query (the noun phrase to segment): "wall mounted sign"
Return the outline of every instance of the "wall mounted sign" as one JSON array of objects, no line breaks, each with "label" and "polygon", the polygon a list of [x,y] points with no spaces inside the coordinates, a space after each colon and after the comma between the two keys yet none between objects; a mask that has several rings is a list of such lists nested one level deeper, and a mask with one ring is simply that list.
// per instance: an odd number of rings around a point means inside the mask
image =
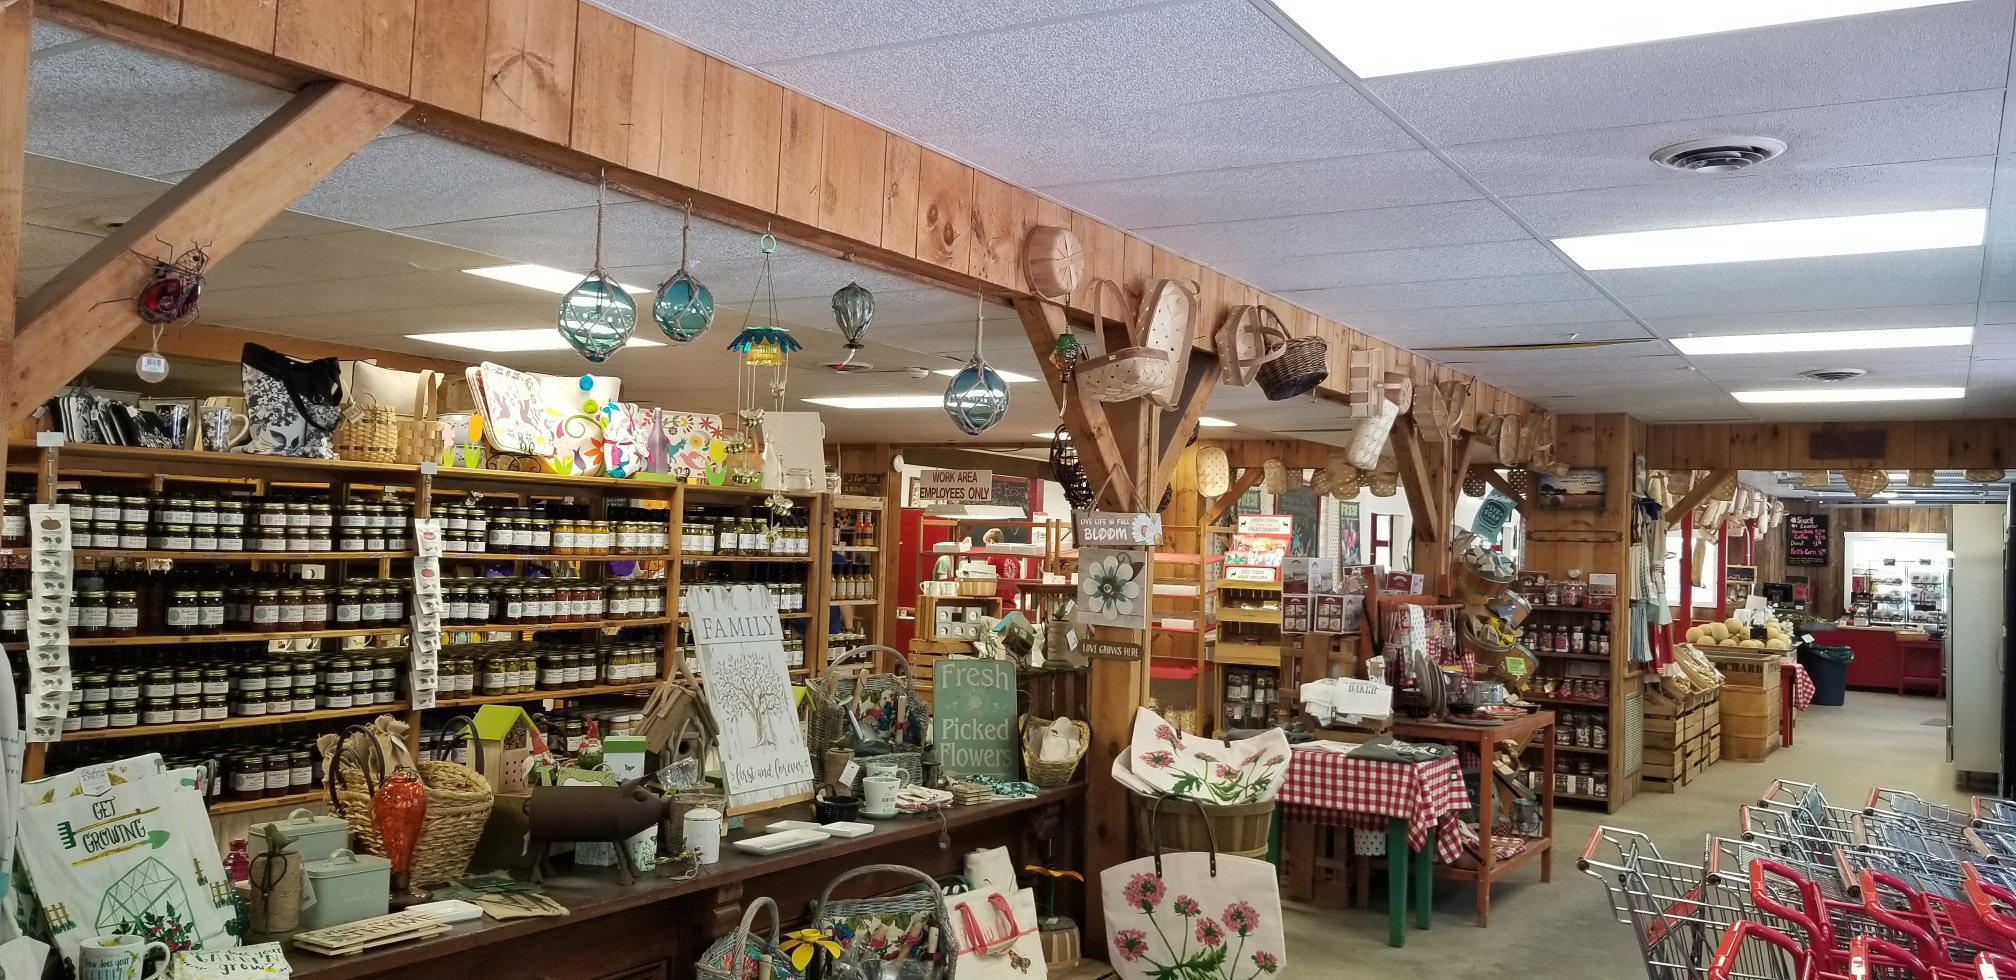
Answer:
[{"label": "wall mounted sign", "polygon": [[1074,614],[1076,621],[1084,625],[1147,629],[1151,604],[1148,579],[1149,555],[1146,551],[1082,548],[1079,553],[1079,573],[1078,596]]},{"label": "wall mounted sign", "polygon": [[810,799],[814,785],[814,772],[796,710],[775,599],[765,587],[747,586],[692,586],[687,589],[687,604],[699,662],[702,692],[719,729],[717,742],[730,815]]},{"label": "wall mounted sign", "polygon": [[1542,509],[1603,511],[1607,505],[1607,469],[1602,467],[1573,467],[1565,475],[1557,477],[1544,473],[1536,474],[1536,490],[1537,506]]},{"label": "wall mounted sign", "polygon": [[992,471],[973,469],[929,469],[921,472],[915,484],[917,502],[921,505],[944,503],[963,504],[992,502]]},{"label": "wall mounted sign", "polygon": [[1862,459],[1881,459],[1887,455],[1887,432],[1883,430],[1855,431],[1824,430],[1808,433],[1808,457],[1815,460]]},{"label": "wall mounted sign", "polygon": [[950,656],[938,659],[933,666],[932,684],[935,749],[939,767],[950,774],[981,775],[1011,779],[1018,778],[1020,759],[1016,728],[1017,704],[1015,664],[1009,660]]},{"label": "wall mounted sign", "polygon": [[1143,646],[1140,642],[1085,638],[1080,640],[1078,647],[1079,652],[1091,658],[1098,659],[1137,661],[1143,658]]},{"label": "wall mounted sign", "polygon": [[1076,511],[1074,515],[1076,526],[1076,539],[1080,547],[1154,547],[1163,543],[1162,521],[1160,514],[1112,512]]},{"label": "wall mounted sign", "polygon": [[1831,552],[1829,516],[1789,514],[1785,517],[1786,539],[1786,565],[1791,566],[1825,566],[1831,564]]}]

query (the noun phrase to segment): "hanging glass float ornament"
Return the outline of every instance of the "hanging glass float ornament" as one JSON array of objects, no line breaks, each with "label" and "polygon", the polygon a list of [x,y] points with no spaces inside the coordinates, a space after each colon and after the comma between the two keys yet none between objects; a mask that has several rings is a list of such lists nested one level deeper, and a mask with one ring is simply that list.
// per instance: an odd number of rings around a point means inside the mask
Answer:
[{"label": "hanging glass float ornament", "polygon": [[715,316],[715,306],[710,290],[689,274],[687,266],[690,231],[691,201],[686,206],[682,223],[681,260],[675,273],[658,287],[653,308],[654,319],[669,338],[680,343],[694,340],[711,326]]},{"label": "hanging glass float ornament", "polygon": [[863,349],[862,336],[872,320],[875,305],[872,293],[851,279],[848,284],[842,287],[833,294],[831,304],[838,326],[846,342],[845,347],[849,352],[848,359],[851,363],[855,351]]},{"label": "hanging glass float ornament", "polygon": [[609,277],[603,267],[604,194],[607,180],[597,185],[595,263],[587,277],[564,297],[559,310],[558,329],[567,343],[590,362],[601,363],[627,343],[634,331],[637,315],[636,305],[624,288]]},{"label": "hanging glass float ornament", "polygon": [[984,328],[984,299],[976,294],[976,320],[974,353],[966,366],[953,377],[946,390],[943,401],[947,413],[961,431],[969,435],[978,435],[1000,422],[1008,410],[1009,398],[1006,382],[986,361],[982,353],[982,336]]}]

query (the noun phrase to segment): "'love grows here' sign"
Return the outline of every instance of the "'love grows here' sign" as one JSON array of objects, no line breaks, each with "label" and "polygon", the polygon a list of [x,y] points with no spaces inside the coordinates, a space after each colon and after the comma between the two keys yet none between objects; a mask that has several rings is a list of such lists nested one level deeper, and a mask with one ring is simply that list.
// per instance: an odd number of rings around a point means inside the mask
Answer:
[{"label": "'love grows here' sign", "polygon": [[939,765],[950,774],[1018,778],[1019,760],[1016,726],[1016,676],[1014,663],[1005,660],[944,656],[933,665],[933,704],[935,715],[935,744]]}]

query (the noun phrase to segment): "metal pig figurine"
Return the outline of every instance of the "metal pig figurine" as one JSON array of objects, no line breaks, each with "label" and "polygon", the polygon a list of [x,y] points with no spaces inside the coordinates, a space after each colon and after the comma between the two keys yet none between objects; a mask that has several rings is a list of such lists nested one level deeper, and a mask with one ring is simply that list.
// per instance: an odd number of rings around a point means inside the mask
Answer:
[{"label": "metal pig figurine", "polygon": [[668,819],[674,802],[643,787],[643,777],[615,786],[535,786],[524,804],[530,843],[537,856],[531,875],[532,882],[541,882],[546,873],[549,845],[562,842],[606,842],[615,845],[624,856],[617,862],[622,885],[634,883],[623,841]]}]

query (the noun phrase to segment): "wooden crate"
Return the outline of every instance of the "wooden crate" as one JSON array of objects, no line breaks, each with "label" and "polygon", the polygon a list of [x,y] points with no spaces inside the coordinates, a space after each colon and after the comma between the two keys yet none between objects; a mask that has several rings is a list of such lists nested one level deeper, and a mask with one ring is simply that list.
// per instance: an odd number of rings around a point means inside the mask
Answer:
[{"label": "wooden crate", "polygon": [[1779,747],[1779,734],[1775,731],[1764,737],[1756,737],[1724,733],[1721,741],[1723,758],[1734,761],[1753,762],[1763,762],[1770,753]]},{"label": "wooden crate", "polygon": [[1725,678],[1723,696],[1726,701],[1729,691],[1748,688],[1777,692],[1780,682],[1780,666],[1784,659],[1778,651],[1761,651],[1747,648],[1701,647],[1702,652],[1706,654]]}]

